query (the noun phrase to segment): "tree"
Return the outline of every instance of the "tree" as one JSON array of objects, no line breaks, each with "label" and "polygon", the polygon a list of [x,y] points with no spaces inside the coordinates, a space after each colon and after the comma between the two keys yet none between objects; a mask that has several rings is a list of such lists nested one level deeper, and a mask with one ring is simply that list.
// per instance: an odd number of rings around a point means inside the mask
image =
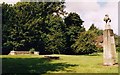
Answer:
[{"label": "tree", "polygon": [[88,31],[84,32],[83,32],[79,34],[78,38],[77,38],[75,43],[71,46],[73,49],[73,51],[77,54],[90,54],[98,51],[97,50],[97,49],[94,42],[95,36],[96,35],[92,32]]},{"label": "tree", "polygon": [[45,49],[49,52],[54,54],[55,53],[63,53],[64,52],[65,42],[64,38],[65,38],[64,34],[64,30],[63,27],[64,29],[64,24],[62,18],[56,15],[48,15],[50,16],[46,18],[48,19],[49,17],[49,20],[46,20],[46,28],[48,32],[46,35],[46,38],[43,39],[47,39],[45,42],[46,46]]},{"label": "tree", "polygon": [[103,30],[101,30],[94,26],[96,25],[92,24],[89,29],[89,31],[94,31],[92,32],[96,33],[97,36],[103,35]]},{"label": "tree", "polygon": [[[14,49],[16,49],[12,47],[16,45],[14,44],[18,42],[13,41],[14,38],[12,38],[11,32],[14,36],[14,32],[15,33],[17,32],[12,28],[15,28],[16,24],[15,26],[15,15],[16,15],[12,5],[4,3],[2,5],[2,49],[3,51],[1,52],[5,53],[9,53],[10,50]],[[17,44],[16,46],[18,46]]]},{"label": "tree", "polygon": [[[97,38],[93,40],[95,41],[98,41],[99,40],[103,38],[100,36],[103,36],[103,30],[101,30],[94,26],[96,25],[92,24],[89,29],[88,31],[93,32],[91,33],[95,34],[94,38],[95,37]],[[96,42],[97,52],[102,52],[103,50],[102,46],[99,45],[100,41],[98,42]],[[101,40],[101,41],[102,41],[103,40]]]},{"label": "tree", "polygon": [[74,26],[80,26],[80,28],[83,22],[84,22],[77,13],[69,13],[69,14],[65,19],[65,23],[67,27],[68,25],[68,27],[73,25]]},{"label": "tree", "polygon": [[69,13],[67,17],[65,17],[66,30],[65,28],[66,32],[66,54],[73,54],[73,49],[72,51],[71,45],[75,43],[75,40],[78,36],[78,34],[84,31],[85,31],[85,29],[82,25],[83,21],[77,13],[70,13],[70,15]]},{"label": "tree", "polygon": [[[36,49],[34,50],[38,50],[42,53],[44,53],[46,52],[45,48],[47,45],[47,41],[49,41],[49,40],[47,36],[53,31],[49,29],[51,27],[52,29],[52,23],[55,26],[59,25],[58,26],[58,31],[60,28],[60,24],[62,26],[63,21],[60,20],[62,19],[55,19],[54,13],[56,13],[58,18],[60,18],[60,14],[64,14],[64,2],[19,2],[14,5],[14,6],[3,3],[2,5],[3,9],[3,16],[2,14],[3,20],[3,51],[4,53],[6,49],[10,51],[11,50],[30,50],[32,48]],[[58,24],[55,25],[55,21],[58,21]],[[62,34],[61,29],[59,32],[59,33]],[[52,17],[50,16],[54,16],[54,18]],[[57,30],[53,32],[57,32]],[[51,20],[53,22],[50,22]],[[50,24],[51,26],[48,25]],[[49,22],[47,22],[48,20]],[[9,53],[8,51],[7,53]]]},{"label": "tree", "polygon": [[[19,2],[14,5],[14,6],[7,4],[3,3],[2,5],[3,9],[2,7],[3,15],[2,13],[3,23],[3,27],[2,32],[3,32],[2,36],[3,36],[2,42],[3,40],[2,46],[3,44],[3,51],[1,52],[8,53],[12,50],[25,50],[29,51],[30,49],[34,49],[38,51],[40,51],[41,54],[46,54],[50,53],[50,54],[54,53],[75,54],[86,54],[90,53],[95,52],[96,47],[95,47],[94,43],[90,43],[93,42],[93,37],[100,35],[102,31],[98,29],[93,25],[90,28],[86,33],[84,26],[82,26],[83,21],[84,22],[77,13],[69,13],[66,17],[63,15],[67,13],[64,11],[65,5],[64,7],[64,2]],[[60,16],[64,16],[64,20],[62,17]],[[86,48],[89,47],[91,48]]]}]

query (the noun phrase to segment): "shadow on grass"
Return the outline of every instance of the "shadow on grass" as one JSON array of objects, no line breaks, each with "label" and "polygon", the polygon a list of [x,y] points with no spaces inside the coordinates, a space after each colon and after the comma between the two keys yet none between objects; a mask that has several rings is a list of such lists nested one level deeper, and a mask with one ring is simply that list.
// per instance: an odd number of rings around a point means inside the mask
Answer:
[{"label": "shadow on grass", "polygon": [[40,74],[44,74],[48,72],[49,71],[65,71],[65,68],[77,66],[78,65],[63,63],[50,63],[51,61],[47,59],[43,58],[3,58],[2,61],[2,73],[3,71],[2,75],[22,75],[20,74],[24,75],[22,74],[26,75],[30,74],[29,75],[31,74],[32,75],[35,73]]}]

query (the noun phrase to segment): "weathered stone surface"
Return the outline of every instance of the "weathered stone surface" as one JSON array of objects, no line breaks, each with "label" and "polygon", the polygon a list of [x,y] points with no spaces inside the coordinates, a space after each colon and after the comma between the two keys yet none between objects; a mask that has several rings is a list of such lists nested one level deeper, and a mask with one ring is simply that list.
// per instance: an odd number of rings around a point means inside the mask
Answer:
[{"label": "weathered stone surface", "polygon": [[103,51],[104,49],[103,54],[104,65],[110,66],[115,64],[116,62],[116,51],[115,42],[113,30],[111,29],[106,28],[103,33]]}]

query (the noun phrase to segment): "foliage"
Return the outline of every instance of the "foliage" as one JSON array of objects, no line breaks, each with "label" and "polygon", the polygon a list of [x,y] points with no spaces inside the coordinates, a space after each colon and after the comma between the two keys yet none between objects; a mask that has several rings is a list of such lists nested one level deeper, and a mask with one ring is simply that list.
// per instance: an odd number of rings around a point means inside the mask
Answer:
[{"label": "foliage", "polygon": [[[94,38],[100,35],[102,35],[103,31],[95,27],[93,23],[87,32],[85,29],[83,25],[82,25],[84,21],[81,18],[77,13],[73,12],[71,12],[66,16],[67,11],[64,11],[65,7],[64,2],[19,2],[14,5],[12,5],[4,3],[2,5],[2,12],[3,12],[2,16],[3,20],[2,25],[2,49],[3,54],[7,54],[12,50],[18,51],[16,50],[28,51],[33,48],[37,51],[38,51],[42,54],[87,54],[92,53],[97,51],[96,47],[93,41]],[[117,46],[119,45],[116,42]]]},{"label": "foliage", "polygon": [[87,31],[82,33],[78,36],[78,40],[77,38],[76,41],[72,46],[73,49],[75,53],[80,54],[90,54],[98,51],[97,50],[97,49],[94,42],[95,36],[94,38],[95,34],[89,31]]},{"label": "foliage", "polygon": [[29,51],[30,54],[34,54],[35,49],[33,48],[32,47]]},{"label": "foliage", "polygon": [[[2,6],[2,39],[3,37],[2,42],[2,47],[4,51],[3,50],[3,54],[5,50],[5,53],[9,53],[10,50],[17,50],[15,49],[21,45],[23,44],[19,44],[16,40],[15,42],[15,37],[14,37],[16,33],[15,27],[16,29],[16,23],[15,25],[16,21],[15,19],[17,19],[15,17],[16,13],[15,15],[15,11],[12,6],[12,5],[7,4],[3,3]],[[14,49],[13,47],[14,45]]]},{"label": "foliage", "polygon": [[94,32],[97,36],[103,35],[103,30],[101,30],[94,26],[96,25],[92,24],[89,29],[89,30]]},{"label": "foliage", "polygon": [[120,47],[116,47],[116,51],[119,52],[120,52]]},{"label": "foliage", "polygon": [[[102,39],[103,38],[96,39],[99,37],[103,35],[103,30],[101,30],[94,26],[96,25],[92,24],[89,29],[88,31],[92,32],[93,33],[95,38],[94,41]],[[97,52],[103,52],[103,47],[102,46],[100,47],[96,45],[97,49],[96,48]],[[96,43],[100,43],[102,42],[98,42]]]},{"label": "foliage", "polygon": [[61,17],[57,16],[50,15],[48,18],[50,20],[45,20],[48,21],[48,22],[46,27],[49,32],[47,33],[46,38],[43,38],[48,40],[45,40],[45,45],[46,43],[45,49],[49,51],[49,52],[54,54],[55,53],[60,53],[63,52],[61,53],[65,52],[63,51],[65,46],[64,42],[65,43],[64,35],[64,31],[63,27],[64,29],[64,24]]},{"label": "foliage", "polygon": [[66,52],[65,50],[66,54],[74,54],[73,49],[72,50],[71,45],[75,43],[75,40],[77,36],[78,38],[78,34],[85,31],[85,29],[82,25],[83,22],[79,15],[76,13],[69,13],[67,17],[65,17],[64,21],[65,19],[66,31],[65,33],[66,37]]},{"label": "foliage", "polygon": [[31,47],[30,52],[34,52],[35,50],[36,49],[32,48]]},{"label": "foliage", "polygon": [[[61,14],[64,15],[64,10],[63,12],[64,6],[64,2],[19,2],[14,5],[14,6],[3,3],[2,5],[3,15],[2,13],[3,21],[3,31],[2,29],[3,35],[3,53],[5,52],[6,54],[6,50],[8,50],[7,53],[12,50],[30,50],[31,48],[35,48],[35,50],[39,50],[42,53],[53,52],[50,50],[63,50],[64,44],[63,46],[63,41],[61,41],[63,36],[63,32],[62,28],[64,28],[64,24],[63,21],[60,16]],[[54,37],[52,40],[48,38],[52,38],[50,36]],[[61,37],[60,38],[60,39],[57,38]],[[58,15],[53,15],[56,14]],[[57,43],[54,43],[55,42]],[[52,49],[49,49],[50,48]]]},{"label": "foliage", "polygon": [[84,22],[77,13],[69,13],[69,14],[65,19],[65,23],[68,27],[71,26],[80,26],[80,28],[83,22]]},{"label": "foliage", "polygon": [[116,49],[119,53],[120,51],[120,36],[116,35],[115,34],[115,39]]}]

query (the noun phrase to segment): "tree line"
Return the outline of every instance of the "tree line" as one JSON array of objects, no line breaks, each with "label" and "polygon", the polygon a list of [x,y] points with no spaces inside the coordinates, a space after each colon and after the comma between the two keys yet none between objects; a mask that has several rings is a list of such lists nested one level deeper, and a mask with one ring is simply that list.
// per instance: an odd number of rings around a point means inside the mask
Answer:
[{"label": "tree line", "polygon": [[67,7],[63,4],[66,2],[18,2],[17,4],[11,5],[6,3],[2,3],[2,52],[3,54],[7,54],[11,51],[13,50],[18,51],[28,51],[32,49],[33,49],[40,52],[40,54],[84,54],[90,54],[98,51],[99,50],[96,46],[94,42],[95,37],[101,35],[102,35],[102,30],[97,29],[93,24],[87,32],[82,24],[83,24],[84,21],[81,18],[77,13],[73,12],[67,13],[69,12],[64,11],[65,7]]}]

